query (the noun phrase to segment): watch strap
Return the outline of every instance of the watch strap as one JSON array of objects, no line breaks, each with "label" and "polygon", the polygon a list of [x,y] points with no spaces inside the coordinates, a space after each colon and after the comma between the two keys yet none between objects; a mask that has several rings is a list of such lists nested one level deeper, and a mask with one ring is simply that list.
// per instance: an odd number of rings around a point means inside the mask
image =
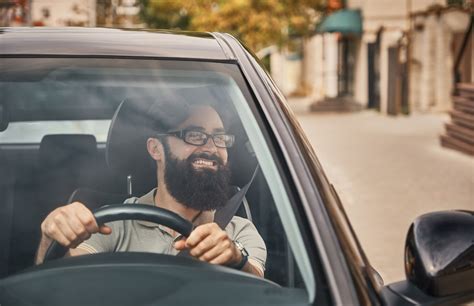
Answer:
[{"label": "watch strap", "polygon": [[237,264],[230,266],[235,269],[240,270],[244,267],[248,260],[248,253],[241,243],[237,241],[234,241],[234,243],[239,251],[240,251],[242,257],[241,261]]},{"label": "watch strap", "polygon": [[233,265],[232,268],[239,270],[240,270],[244,267],[248,260],[248,256],[243,254],[242,255],[242,259],[237,265]]}]

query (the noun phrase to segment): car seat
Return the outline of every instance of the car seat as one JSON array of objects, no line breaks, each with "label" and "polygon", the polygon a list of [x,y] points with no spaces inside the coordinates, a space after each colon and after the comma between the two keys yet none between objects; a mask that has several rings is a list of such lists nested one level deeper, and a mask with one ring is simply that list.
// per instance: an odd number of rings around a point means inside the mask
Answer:
[{"label": "car seat", "polygon": [[23,182],[15,182],[15,203],[13,211],[13,217],[12,238],[10,244],[9,273],[15,272],[33,264],[35,255],[41,236],[40,224],[51,211],[60,206],[66,204],[71,193],[79,186],[95,186],[99,180],[101,171],[99,166],[96,140],[93,135],[68,135],[59,134],[55,135],[45,135],[40,143],[38,163],[30,178],[23,178]]},{"label": "car seat", "polygon": [[0,177],[0,203],[1,207],[0,222],[0,277],[4,277],[8,271],[8,260],[10,253],[10,245],[12,225],[13,207],[13,196],[14,174],[4,153],[0,150],[0,161],[2,172],[1,170],[2,175]]}]

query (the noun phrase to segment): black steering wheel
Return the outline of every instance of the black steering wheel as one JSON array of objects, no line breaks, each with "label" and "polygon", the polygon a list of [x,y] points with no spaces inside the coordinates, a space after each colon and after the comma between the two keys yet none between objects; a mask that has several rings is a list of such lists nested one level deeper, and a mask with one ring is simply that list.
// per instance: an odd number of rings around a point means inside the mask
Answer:
[{"label": "black steering wheel", "polygon": [[[104,206],[94,211],[94,216],[99,226],[109,222],[123,220],[138,220],[147,221],[163,225],[179,233],[185,237],[188,237],[193,229],[192,223],[175,213],[165,209],[150,205],[137,203],[132,205],[118,204]],[[67,253],[68,249],[57,242],[53,241],[46,253],[44,258],[44,262],[63,257]]]}]

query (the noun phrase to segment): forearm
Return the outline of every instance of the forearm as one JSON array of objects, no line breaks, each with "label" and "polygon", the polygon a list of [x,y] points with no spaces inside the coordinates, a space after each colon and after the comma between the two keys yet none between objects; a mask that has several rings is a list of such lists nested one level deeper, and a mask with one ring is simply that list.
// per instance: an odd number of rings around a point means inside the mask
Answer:
[{"label": "forearm", "polygon": [[262,270],[254,264],[253,264],[249,261],[248,260],[242,269],[242,271],[249,273],[250,273],[259,277],[264,277],[264,274]]},{"label": "forearm", "polygon": [[52,239],[43,235],[42,236],[36,253],[35,260],[35,265],[42,264],[44,260],[44,257],[48,249],[52,242]]},{"label": "forearm", "polygon": [[[43,263],[44,262],[44,258],[48,249],[52,242],[51,238],[45,237],[43,236],[40,242],[35,258],[35,265],[38,265]],[[79,248],[75,248],[73,249],[69,249],[67,253],[66,253],[64,257],[75,256],[89,254],[89,252],[83,249]]]}]

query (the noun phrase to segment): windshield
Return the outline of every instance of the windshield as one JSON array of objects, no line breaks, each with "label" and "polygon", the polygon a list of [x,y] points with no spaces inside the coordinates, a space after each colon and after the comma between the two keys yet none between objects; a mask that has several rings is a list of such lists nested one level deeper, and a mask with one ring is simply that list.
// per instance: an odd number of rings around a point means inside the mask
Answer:
[{"label": "windshield", "polygon": [[[233,64],[199,62],[131,59],[53,58],[1,59],[0,92],[1,118],[4,129],[0,134],[0,150],[3,172],[0,193],[4,206],[2,216],[2,258],[0,270],[3,276],[12,275],[34,264],[39,242],[46,232],[41,223],[56,209],[72,202],[82,202],[90,211],[107,204],[151,202],[144,203],[166,208],[165,197],[201,213],[192,220],[194,227],[222,218],[222,208],[239,189],[250,186],[235,216],[223,226],[226,233],[248,252],[248,262],[267,279],[290,291],[294,302],[310,303],[315,297],[315,284],[308,257],[285,186],[270,152],[271,148],[254,113],[254,101],[237,66]],[[154,226],[138,221],[118,221],[109,223],[112,233],[106,238],[96,233],[76,247],[86,253],[117,252],[146,252],[176,255],[174,244],[179,236],[164,226]],[[204,174],[197,180],[193,178],[193,173]],[[164,238],[160,243],[156,240],[161,234]]]}]

